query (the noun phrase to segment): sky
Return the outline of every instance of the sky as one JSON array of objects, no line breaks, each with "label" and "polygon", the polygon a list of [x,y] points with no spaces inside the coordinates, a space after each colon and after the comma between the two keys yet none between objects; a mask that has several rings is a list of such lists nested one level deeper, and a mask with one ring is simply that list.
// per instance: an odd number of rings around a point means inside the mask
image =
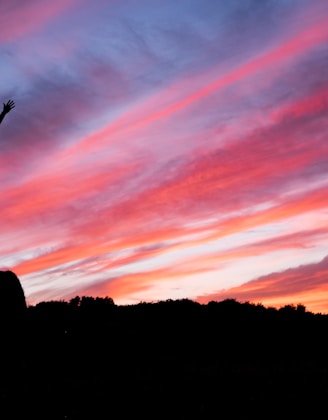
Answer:
[{"label": "sky", "polygon": [[32,0],[23,3],[19,0],[0,0],[0,104],[12,99],[16,105],[0,124],[0,270],[13,270],[21,281],[28,305],[51,300],[68,300],[75,296],[111,297],[117,305],[187,298],[204,304],[229,298],[276,307],[303,304],[309,311],[328,313],[328,2],[324,0],[65,0]]}]

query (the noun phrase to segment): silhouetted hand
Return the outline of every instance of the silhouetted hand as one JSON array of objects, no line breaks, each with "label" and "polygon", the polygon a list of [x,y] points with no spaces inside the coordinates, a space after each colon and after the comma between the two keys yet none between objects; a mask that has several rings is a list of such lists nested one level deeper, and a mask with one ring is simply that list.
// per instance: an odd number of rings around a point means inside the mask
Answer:
[{"label": "silhouetted hand", "polygon": [[6,114],[12,109],[15,107],[15,104],[13,100],[8,100],[7,104],[3,103],[3,113]]},{"label": "silhouetted hand", "polygon": [[3,109],[0,115],[0,123],[2,122],[6,114],[10,112],[10,110],[14,108],[15,106],[15,104],[13,100],[8,100],[8,102],[7,103],[3,103]]}]

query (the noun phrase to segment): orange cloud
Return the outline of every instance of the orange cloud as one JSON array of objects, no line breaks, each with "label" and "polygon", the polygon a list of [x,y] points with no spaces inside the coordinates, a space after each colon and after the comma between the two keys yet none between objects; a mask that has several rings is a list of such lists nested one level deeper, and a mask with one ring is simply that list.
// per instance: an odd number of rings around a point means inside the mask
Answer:
[{"label": "orange cloud", "polygon": [[279,273],[274,273],[249,282],[233,288],[198,297],[197,301],[204,303],[214,300],[218,301],[229,298],[233,298],[242,301],[248,301],[276,307],[283,306],[287,304],[298,303],[305,305],[309,311],[317,312],[328,313],[328,305],[327,301],[328,291],[327,277],[328,273],[328,256],[320,262],[289,269]]},{"label": "orange cloud", "polygon": [[[158,270],[156,269],[151,271],[119,276],[114,280],[110,280],[104,285],[102,284],[93,286],[93,291],[98,294],[114,296],[117,299],[128,298],[136,293],[155,287],[157,282],[170,282],[178,277],[199,274],[211,271],[217,271],[221,264],[225,263],[229,260],[245,258],[283,250],[281,249],[303,248],[308,245],[308,241],[313,242],[319,237],[323,238],[328,236],[328,229],[324,230],[316,229],[277,237],[270,239],[260,241],[256,241],[243,246],[205,255],[200,255],[178,260],[174,266],[164,267]],[[248,283],[255,294],[262,284]],[[268,279],[263,287],[263,291],[269,285]],[[148,256],[138,254],[137,257],[147,257]],[[242,286],[245,290],[250,291],[246,286]],[[157,249],[155,255],[162,251]],[[270,280],[272,284],[275,281]],[[288,280],[285,275],[284,279]]]},{"label": "orange cloud", "polygon": [[174,285],[177,279],[190,275],[198,274],[204,272],[194,267],[177,267],[168,268],[168,267],[124,275],[104,281],[82,289],[79,294],[86,294],[90,293],[95,294],[98,296],[111,296],[116,301],[125,300],[129,299],[139,301],[140,297],[135,296],[150,289],[156,287],[156,285],[160,286],[163,282],[168,283],[168,282]]}]

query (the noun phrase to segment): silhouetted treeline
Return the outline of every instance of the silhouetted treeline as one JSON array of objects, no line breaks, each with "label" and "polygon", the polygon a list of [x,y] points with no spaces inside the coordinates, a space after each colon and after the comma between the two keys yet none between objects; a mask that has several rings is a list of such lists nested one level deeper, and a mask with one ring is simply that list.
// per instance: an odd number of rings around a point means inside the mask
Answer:
[{"label": "silhouetted treeline", "polygon": [[[102,419],[123,419],[136,417],[158,419],[244,419],[295,418],[303,416],[313,419],[320,418],[328,397],[328,376],[327,343],[328,315],[309,313],[303,305],[288,305],[280,309],[266,308],[259,304],[241,303],[232,299],[203,305],[187,299],[119,306],[110,298],[95,298],[84,296],[67,301],[44,302],[27,308],[24,332],[24,345],[21,349],[22,367],[20,391],[10,397],[21,401],[21,406],[10,406],[33,414],[33,418]],[[8,406],[8,395],[4,400]]]}]

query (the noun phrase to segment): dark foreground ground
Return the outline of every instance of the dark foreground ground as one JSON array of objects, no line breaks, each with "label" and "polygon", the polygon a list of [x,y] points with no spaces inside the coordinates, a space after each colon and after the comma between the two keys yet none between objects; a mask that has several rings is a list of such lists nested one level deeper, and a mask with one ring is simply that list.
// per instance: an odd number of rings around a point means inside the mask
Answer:
[{"label": "dark foreground ground", "polygon": [[26,318],[17,326],[5,329],[2,334],[2,368],[0,393],[0,419],[122,419],[136,418],[163,419],[290,419],[307,418],[312,420],[328,418],[328,355],[327,348],[328,316],[307,312],[304,307],[287,306],[279,310],[267,309],[260,305],[243,304],[230,300],[202,305],[186,300],[161,302],[150,304],[143,303],[131,306],[116,306],[111,299],[84,298],[65,302],[46,302],[27,309]]}]

